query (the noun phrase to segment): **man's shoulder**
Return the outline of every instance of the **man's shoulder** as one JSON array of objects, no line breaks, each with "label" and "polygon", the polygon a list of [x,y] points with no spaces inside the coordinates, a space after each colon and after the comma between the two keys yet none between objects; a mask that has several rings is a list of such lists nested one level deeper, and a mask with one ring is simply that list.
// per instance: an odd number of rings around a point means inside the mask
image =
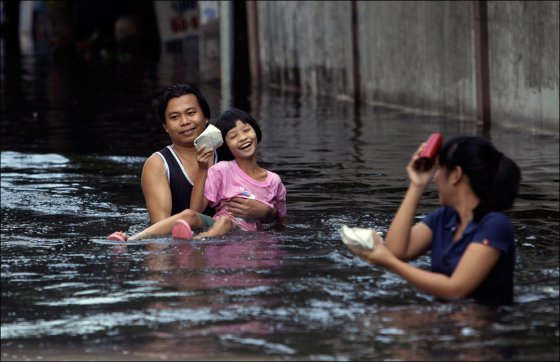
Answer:
[{"label": "man's shoulder", "polygon": [[155,167],[163,164],[164,160],[164,156],[159,152],[161,151],[155,151],[157,152],[153,152],[150,156],[148,156],[144,162],[144,167]]}]

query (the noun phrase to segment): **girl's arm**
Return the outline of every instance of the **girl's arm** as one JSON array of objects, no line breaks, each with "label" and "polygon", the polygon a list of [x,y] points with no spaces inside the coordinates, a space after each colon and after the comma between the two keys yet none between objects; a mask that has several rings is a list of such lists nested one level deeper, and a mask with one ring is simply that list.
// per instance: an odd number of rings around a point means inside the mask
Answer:
[{"label": "girl's arm", "polygon": [[413,225],[414,219],[419,203],[424,192],[436,171],[436,166],[425,172],[418,172],[413,167],[414,163],[423,147],[423,143],[417,150],[411,159],[406,169],[409,177],[409,186],[402,202],[392,222],[385,238],[387,247],[393,255],[402,260],[410,260],[417,257],[426,251],[430,244],[432,235],[431,231],[425,224],[421,223]]},{"label": "girl's arm", "polygon": [[[265,224],[271,223],[276,221],[278,224],[278,212],[277,207],[271,207],[267,204],[261,201],[254,199],[250,199],[239,197],[234,197],[226,202],[227,211],[237,217],[258,219]],[[277,191],[276,199],[280,195],[285,198],[285,188],[280,182],[281,187]]]},{"label": "girl's arm", "polygon": [[225,203],[228,211],[237,217],[250,218],[255,218],[259,219],[264,223],[269,223],[275,220],[277,215],[277,210],[258,200],[250,199],[239,197],[235,197]]},{"label": "girl's arm", "polygon": [[286,189],[281,180],[276,190],[275,203],[274,202],[275,218],[276,222],[275,229],[281,231],[285,229],[288,223],[287,218],[287,210]]},{"label": "girl's arm", "polygon": [[280,217],[276,219],[276,222],[275,229],[279,231],[284,231],[287,226],[288,223],[287,216],[285,217]]},{"label": "girl's arm", "polygon": [[466,249],[453,274],[449,277],[443,274],[432,272],[415,267],[399,259],[388,250],[374,232],[374,238],[376,245],[373,251],[354,246],[349,246],[350,250],[370,263],[382,266],[399,275],[421,291],[446,299],[465,298],[481,285],[499,259],[501,252],[497,249],[478,243],[471,243]]},{"label": "girl's arm", "polygon": [[190,204],[190,209],[197,212],[201,213],[208,205],[208,200],[204,197],[204,193],[205,185],[209,167],[210,167],[213,160],[214,152],[212,148],[208,150],[203,146],[197,153],[198,170],[194,181],[194,185],[191,193]]},{"label": "girl's arm", "polygon": [[[265,204],[268,208],[263,214],[265,214],[259,219],[264,223],[271,223],[277,220],[277,216],[278,216],[277,212],[277,208],[274,207],[272,208],[269,207]],[[286,220],[285,224],[287,225],[287,217]]]}]

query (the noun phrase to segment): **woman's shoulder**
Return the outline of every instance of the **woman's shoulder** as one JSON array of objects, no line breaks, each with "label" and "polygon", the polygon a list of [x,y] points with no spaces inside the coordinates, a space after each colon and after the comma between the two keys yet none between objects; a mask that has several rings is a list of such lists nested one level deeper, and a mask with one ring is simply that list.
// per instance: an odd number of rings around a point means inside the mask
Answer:
[{"label": "woman's shoulder", "polygon": [[443,206],[439,206],[441,207],[438,207],[427,215],[427,217],[436,218],[442,218],[445,220],[447,220],[451,218],[456,217],[457,213],[456,212],[453,208]]},{"label": "woman's shoulder", "polygon": [[503,227],[512,228],[513,228],[512,224],[510,220],[504,213],[500,212],[490,212],[485,215],[484,215],[480,221],[480,224],[488,225],[489,224],[496,226],[499,225]]},{"label": "woman's shoulder", "polygon": [[457,215],[456,211],[452,208],[446,207],[439,207],[434,210],[423,217],[422,222],[433,230],[442,227],[446,225],[451,225],[455,224],[457,219]]},{"label": "woman's shoulder", "polygon": [[508,252],[513,251],[515,239],[515,232],[512,223],[506,215],[500,212],[490,212],[483,216],[481,220],[478,223],[473,240],[484,243],[486,245],[491,246],[504,252]]}]

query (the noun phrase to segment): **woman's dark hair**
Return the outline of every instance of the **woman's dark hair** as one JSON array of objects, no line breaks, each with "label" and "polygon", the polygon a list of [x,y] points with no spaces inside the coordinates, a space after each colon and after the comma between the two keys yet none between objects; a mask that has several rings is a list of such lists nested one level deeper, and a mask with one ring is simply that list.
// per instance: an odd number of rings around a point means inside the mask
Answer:
[{"label": "woman's dark hair", "polygon": [[200,107],[206,119],[210,119],[210,109],[208,104],[204,96],[200,90],[194,85],[189,83],[188,83],[183,84],[178,84],[167,87],[159,97],[155,108],[156,113],[161,122],[161,123],[165,124],[165,113],[169,100],[175,98],[180,97],[184,95],[192,94],[196,97]]},{"label": "woman's dark hair", "polygon": [[262,136],[262,132],[255,119],[245,112],[236,108],[231,108],[222,113],[214,125],[221,131],[221,133],[225,143],[217,149],[218,156],[218,160],[223,161],[229,161],[235,159],[225,141],[227,133],[233,128],[238,120],[246,124],[249,124],[254,130],[257,136],[257,142],[260,143]]},{"label": "woman's dark hair", "polygon": [[473,211],[475,221],[480,220],[486,213],[494,211],[503,211],[511,208],[518,193],[521,180],[521,171],[517,164],[497,150],[489,141],[481,137],[471,136],[458,136],[446,141],[439,153],[439,164],[449,170],[459,166],[468,177],[473,191],[481,201]]}]

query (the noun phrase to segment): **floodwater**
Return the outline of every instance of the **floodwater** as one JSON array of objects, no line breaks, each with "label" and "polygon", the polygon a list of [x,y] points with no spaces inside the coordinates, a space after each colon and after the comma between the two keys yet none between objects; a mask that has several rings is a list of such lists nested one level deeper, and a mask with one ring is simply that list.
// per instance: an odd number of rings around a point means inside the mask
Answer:
[{"label": "floodwater", "polygon": [[[435,130],[448,138],[457,134],[481,134],[480,126],[472,122],[418,114],[396,109],[368,106],[355,110],[351,103],[334,99],[313,99],[297,94],[269,92],[256,95],[245,103],[262,125],[261,165],[280,174],[288,190],[289,228],[283,233],[234,234],[206,241],[174,242],[168,236],[127,244],[107,242],[104,237],[118,228],[134,232],[149,224],[140,186],[140,171],[146,157],[167,143],[167,137],[150,111],[150,95],[156,88],[184,79],[186,73],[174,64],[151,66],[76,64],[54,65],[45,60],[24,56],[20,64],[2,63],[1,136],[1,324],[2,360],[206,360],[229,359],[288,360],[559,360],[559,160],[558,137],[493,126],[490,136],[497,146],[520,164],[523,174],[522,192],[513,210],[508,213],[516,230],[518,262],[515,274],[515,303],[511,306],[489,307],[467,301],[445,302],[418,291],[398,277],[353,256],[340,241],[337,231],[342,224],[364,227],[374,226],[385,232],[407,188],[405,164],[417,145]],[[227,105],[227,97],[216,86],[201,86],[212,106],[213,118]],[[433,187],[425,194],[418,217],[437,207],[437,195]],[[419,267],[430,268],[427,256],[413,262]]]}]

